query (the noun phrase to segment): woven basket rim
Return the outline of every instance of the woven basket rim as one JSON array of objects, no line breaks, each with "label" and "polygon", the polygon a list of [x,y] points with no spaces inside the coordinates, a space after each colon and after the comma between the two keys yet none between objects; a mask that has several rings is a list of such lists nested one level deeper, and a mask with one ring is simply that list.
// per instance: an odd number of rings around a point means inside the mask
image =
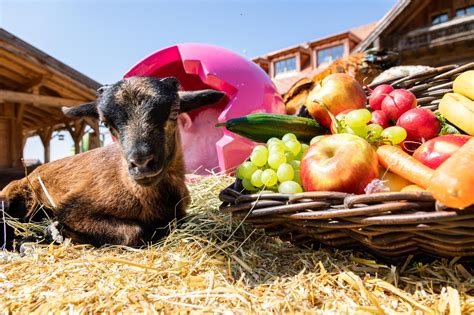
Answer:
[{"label": "woven basket rim", "polygon": [[[219,197],[222,202],[220,210],[231,214],[233,219],[249,222],[256,227],[264,228],[267,234],[298,244],[313,244],[339,248],[367,250],[382,258],[396,258],[419,254],[437,257],[452,257],[457,256],[474,257],[474,205],[463,210],[447,208],[436,201],[429,192],[393,192],[357,195],[340,192],[305,192],[292,195],[275,193],[257,194],[244,191],[239,179],[233,184],[221,191]],[[380,84],[391,84],[396,88],[405,88],[415,93],[419,105],[433,111],[437,110],[440,99],[445,93],[452,92],[453,79],[461,72],[474,68],[474,61],[460,66],[455,64],[434,68],[411,75],[402,76],[368,85],[369,90]]]}]

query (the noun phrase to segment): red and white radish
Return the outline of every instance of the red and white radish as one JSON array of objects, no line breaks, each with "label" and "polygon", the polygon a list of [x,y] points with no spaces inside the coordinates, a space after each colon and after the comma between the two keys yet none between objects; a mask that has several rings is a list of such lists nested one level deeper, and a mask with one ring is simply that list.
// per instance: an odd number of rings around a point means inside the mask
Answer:
[{"label": "red and white radish", "polygon": [[370,123],[378,124],[384,128],[387,128],[391,126],[390,121],[387,115],[381,110],[376,110],[372,112],[372,118]]},{"label": "red and white radish", "polygon": [[408,90],[402,89],[395,89],[386,96],[383,100],[381,106],[382,111],[386,113],[389,119],[396,121],[402,114],[411,109],[416,107],[417,103],[416,96]]},{"label": "red and white radish", "polygon": [[372,92],[369,98],[369,104],[372,110],[380,110],[383,99],[390,93],[395,89],[390,85],[386,84],[382,84],[382,85],[377,86]]},{"label": "red and white radish", "polygon": [[439,132],[440,128],[440,124],[434,113],[430,110],[425,108],[414,108],[407,111],[401,115],[397,121],[396,125],[401,127],[405,129],[407,133],[406,141],[414,141],[421,142],[429,140],[437,136]]}]

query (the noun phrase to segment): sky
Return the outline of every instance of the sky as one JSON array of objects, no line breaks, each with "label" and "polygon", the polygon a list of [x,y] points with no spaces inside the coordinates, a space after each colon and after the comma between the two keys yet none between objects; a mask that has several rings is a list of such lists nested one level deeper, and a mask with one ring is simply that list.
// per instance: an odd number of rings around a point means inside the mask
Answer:
[{"label": "sky", "polygon": [[[395,4],[397,0],[333,0],[329,1],[311,0],[211,0],[204,1],[194,0],[153,0],[45,0],[41,1],[9,0],[0,0],[0,26],[29,43],[102,84],[111,83],[120,80],[124,73],[141,59],[155,51],[174,44],[185,42],[197,42],[213,44],[233,50],[247,58],[251,58],[286,47],[320,38],[379,20]],[[72,141],[67,132],[63,132],[65,140],[59,141],[57,136],[51,143],[51,158],[55,159],[69,155]],[[24,154],[26,158],[42,158],[43,150],[39,140],[31,138],[27,142]]]}]

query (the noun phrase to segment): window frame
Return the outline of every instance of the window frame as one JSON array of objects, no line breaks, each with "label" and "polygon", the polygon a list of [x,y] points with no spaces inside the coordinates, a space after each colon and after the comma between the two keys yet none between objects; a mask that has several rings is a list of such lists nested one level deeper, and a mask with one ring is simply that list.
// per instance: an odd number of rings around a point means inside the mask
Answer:
[{"label": "window frame", "polygon": [[[445,10],[443,11],[439,11],[435,13],[431,14],[429,24],[431,26],[438,25],[449,21],[451,18],[449,10]],[[442,16],[445,15],[447,16],[447,20],[446,21],[442,21],[434,24],[433,21],[434,19],[438,17]]]},{"label": "window frame", "polygon": [[[297,54],[292,54],[294,55],[288,55],[277,59],[272,61],[272,62],[273,77],[275,78],[278,76],[284,76],[284,75],[293,73],[299,71],[298,66],[298,58]],[[294,59],[294,63],[295,65],[294,69],[284,71],[280,72],[277,72],[277,64],[281,62],[286,62],[292,59]]]},{"label": "window frame", "polygon": [[319,53],[322,51],[329,50],[331,50],[337,47],[341,47],[342,48],[342,52],[341,56],[331,60],[330,62],[332,62],[340,58],[344,57],[345,50],[345,48],[346,50],[345,43],[339,43],[337,44],[326,46],[319,48],[315,47],[314,51],[316,59],[316,68],[320,66],[322,64],[327,62],[322,62],[319,57]]},{"label": "window frame", "polygon": [[[470,15],[474,14],[474,10],[473,12],[468,14],[467,11],[467,9],[472,8],[473,11],[474,9],[474,5],[467,5],[469,6],[460,7],[456,9],[455,8],[454,17],[461,17]],[[462,15],[458,15],[459,10],[460,11],[462,11],[465,13]]]}]

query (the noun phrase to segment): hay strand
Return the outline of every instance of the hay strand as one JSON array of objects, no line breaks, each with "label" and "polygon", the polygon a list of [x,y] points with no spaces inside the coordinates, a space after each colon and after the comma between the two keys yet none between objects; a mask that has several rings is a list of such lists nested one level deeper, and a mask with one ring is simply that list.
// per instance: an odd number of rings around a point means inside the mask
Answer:
[{"label": "hay strand", "polygon": [[[410,258],[399,266],[388,265],[363,252],[303,248],[265,235],[263,231],[245,223],[231,221],[231,215],[218,211],[220,203],[218,193],[232,182],[231,178],[221,176],[195,177],[189,187],[193,198],[188,217],[173,230],[167,238],[139,249],[120,246],[96,248],[86,245],[63,244],[59,245],[44,245],[28,244],[23,254],[8,253],[0,258],[0,311],[4,313],[237,313],[368,313],[372,314],[389,313],[437,313],[466,314],[474,312],[474,283],[472,266],[460,260],[444,259],[423,263]],[[19,230],[33,232],[42,230],[46,224],[11,222]]]}]

